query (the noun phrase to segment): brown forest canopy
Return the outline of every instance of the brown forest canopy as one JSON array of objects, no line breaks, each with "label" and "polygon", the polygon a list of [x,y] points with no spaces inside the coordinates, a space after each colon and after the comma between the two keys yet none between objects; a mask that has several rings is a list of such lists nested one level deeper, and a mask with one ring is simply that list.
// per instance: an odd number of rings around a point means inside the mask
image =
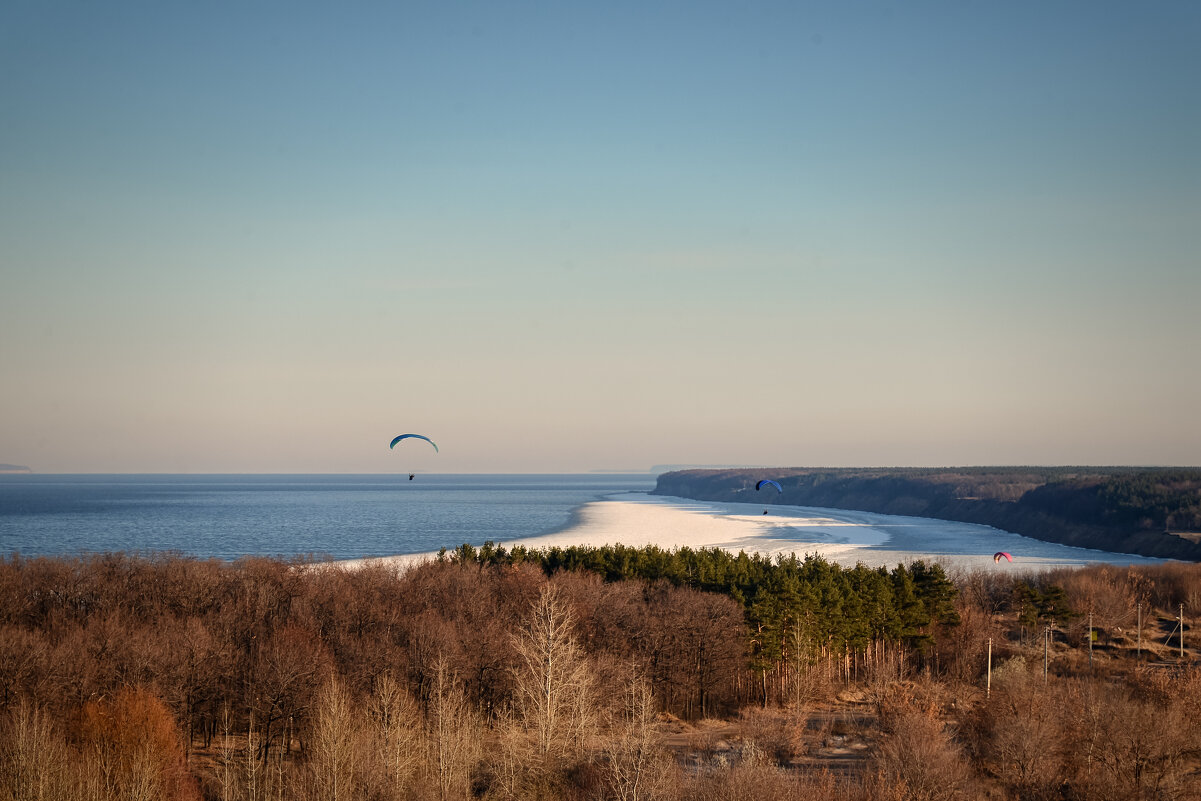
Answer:
[{"label": "brown forest canopy", "polygon": [[[921,562],[888,570],[703,550],[611,547],[536,550],[465,546],[409,571],[379,562],[356,570],[302,560],[244,559],[234,563],[164,555],[142,557],[119,554],[0,561],[0,799],[25,789],[34,774],[61,788],[46,798],[242,799],[272,797],[580,799],[648,797],[625,792],[653,775],[627,772],[653,764],[660,798],[882,798],[880,787],[923,783],[905,744],[937,747],[940,782],[953,775],[952,797],[973,797],[969,788],[1003,785],[1017,797],[1032,797],[1006,772],[1004,707],[969,703],[983,682],[986,641],[996,658],[1019,662],[1041,628],[1054,626],[1057,648],[1080,656],[1055,659],[1067,693],[1087,690],[1091,649],[1131,641],[1129,626],[1138,619],[1161,658],[1184,644],[1157,610],[1198,609],[1199,566],[1173,563],[1124,570],[1106,566],[1020,577],[993,570],[952,578]],[[791,761],[806,749],[804,708],[859,682],[879,697],[876,769],[861,785],[798,772]],[[734,764],[679,771],[653,739],[657,711],[702,723],[713,716],[747,720],[748,710],[762,710],[756,740]],[[1116,710],[1172,735],[1168,777],[1187,792],[1194,789],[1196,673],[1158,698],[1106,692],[1126,705]],[[1037,779],[1051,789],[1072,778],[1081,801],[1116,798],[1086,764],[1052,764]],[[1065,753],[1103,753],[1112,737],[1072,744],[1082,725],[1054,732]],[[957,684],[945,704],[914,697],[914,678]],[[1084,709],[1109,720],[1110,707],[1048,698],[1041,710]],[[971,753],[945,736],[944,719],[979,744]],[[1015,698],[1029,699],[1033,678],[1010,668]]]}]

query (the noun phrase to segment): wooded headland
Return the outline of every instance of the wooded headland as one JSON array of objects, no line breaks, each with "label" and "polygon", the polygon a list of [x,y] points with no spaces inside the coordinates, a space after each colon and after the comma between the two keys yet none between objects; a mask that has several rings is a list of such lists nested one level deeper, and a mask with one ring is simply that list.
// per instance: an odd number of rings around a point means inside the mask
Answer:
[{"label": "wooded headland", "polygon": [[[1075,546],[1164,558],[1201,561],[1201,544],[1179,533],[1201,531],[1201,468],[1069,467],[856,468],[791,468],[684,469],[660,475],[653,494],[704,500],[812,506],[934,518],[987,525],[1040,540]],[[780,485],[782,492],[756,492],[757,481],[770,478]]]}]

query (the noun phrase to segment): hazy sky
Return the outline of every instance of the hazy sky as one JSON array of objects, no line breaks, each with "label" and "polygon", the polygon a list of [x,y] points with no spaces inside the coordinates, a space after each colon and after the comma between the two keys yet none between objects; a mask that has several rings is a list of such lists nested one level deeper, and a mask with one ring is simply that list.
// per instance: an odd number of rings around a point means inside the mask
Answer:
[{"label": "hazy sky", "polygon": [[[46,472],[199,472],[576,471],[687,463],[788,465],[1201,464],[1201,5],[1193,0],[1020,2],[538,3],[67,2],[10,0],[0,8],[0,459]],[[442,453],[416,445],[389,452],[388,439],[409,430],[432,436]]]}]

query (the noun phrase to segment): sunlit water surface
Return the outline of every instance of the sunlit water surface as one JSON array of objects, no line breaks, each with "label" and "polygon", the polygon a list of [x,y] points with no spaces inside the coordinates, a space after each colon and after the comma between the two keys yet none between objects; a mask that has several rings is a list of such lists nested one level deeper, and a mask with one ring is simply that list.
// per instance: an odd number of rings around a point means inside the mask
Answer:
[{"label": "sunlit water surface", "polygon": [[232,559],[245,555],[289,556],[311,554],[341,559],[436,551],[441,548],[542,535],[568,527],[574,512],[588,502],[617,493],[649,491],[654,485],[654,475],[638,474],[501,475],[419,475],[412,481],[402,475],[0,475],[0,553],[32,556],[124,551],[150,552],[173,551],[195,556]]}]

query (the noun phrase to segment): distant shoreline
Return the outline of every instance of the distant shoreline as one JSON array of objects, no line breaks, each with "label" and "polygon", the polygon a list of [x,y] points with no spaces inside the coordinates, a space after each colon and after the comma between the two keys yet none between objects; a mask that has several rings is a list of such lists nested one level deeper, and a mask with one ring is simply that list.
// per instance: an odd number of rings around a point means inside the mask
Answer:
[{"label": "distant shoreline", "polygon": [[[659,475],[653,494],[725,502],[796,505],[932,518],[985,525],[1047,542],[1112,552],[1201,562],[1201,544],[1168,532],[1172,529],[1195,531],[1201,528],[1201,468],[1082,467],[849,468],[776,468],[716,470],[687,470]],[[760,479],[771,478],[777,487],[764,493],[755,489]]]}]

